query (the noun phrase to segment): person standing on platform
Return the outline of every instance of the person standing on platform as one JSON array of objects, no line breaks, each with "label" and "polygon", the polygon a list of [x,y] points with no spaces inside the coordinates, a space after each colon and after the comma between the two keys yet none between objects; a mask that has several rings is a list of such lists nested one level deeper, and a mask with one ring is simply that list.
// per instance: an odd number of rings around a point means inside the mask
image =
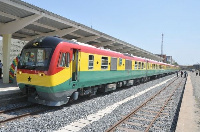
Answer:
[{"label": "person standing on platform", "polygon": [[185,70],[184,74],[184,78],[188,77],[187,76],[187,72]]},{"label": "person standing on platform", "polygon": [[1,59],[0,62],[0,80],[2,77],[2,68],[3,64],[1,63]]},{"label": "person standing on platform", "polygon": [[183,75],[183,71],[181,71],[181,78]]}]

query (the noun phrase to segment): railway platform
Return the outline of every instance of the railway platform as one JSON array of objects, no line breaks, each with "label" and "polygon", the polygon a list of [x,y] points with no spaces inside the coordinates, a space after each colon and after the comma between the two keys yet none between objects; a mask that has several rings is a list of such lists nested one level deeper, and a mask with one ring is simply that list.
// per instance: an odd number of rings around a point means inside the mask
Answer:
[{"label": "railway platform", "polygon": [[[184,92],[183,97],[179,114],[176,130],[176,132],[186,132],[190,131],[194,132],[198,132],[200,131],[200,127],[199,127],[198,123],[200,123],[199,112],[200,114],[200,108],[198,108],[198,100],[195,99],[194,90],[196,93],[197,87],[193,87],[192,82],[197,80],[199,78],[200,80],[200,77],[196,77],[193,75],[191,75],[195,73],[189,73],[189,76],[187,77],[187,81],[186,83]],[[199,86],[198,89],[199,90],[200,90]]]},{"label": "railway platform", "polygon": [[3,79],[0,79],[0,96],[3,95],[11,94],[20,92],[19,87],[18,88],[17,83],[15,79],[13,83],[9,83],[7,84],[3,83]]}]

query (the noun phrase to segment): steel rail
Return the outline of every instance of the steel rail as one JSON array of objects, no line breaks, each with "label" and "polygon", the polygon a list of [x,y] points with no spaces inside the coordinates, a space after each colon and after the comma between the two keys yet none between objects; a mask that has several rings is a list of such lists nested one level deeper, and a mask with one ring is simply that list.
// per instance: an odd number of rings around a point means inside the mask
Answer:
[{"label": "steel rail", "polygon": [[182,79],[175,89],[169,97],[165,102],[161,109],[160,110],[157,114],[149,125],[146,129],[145,132],[148,132],[150,128],[151,128],[153,124],[160,115],[161,113],[164,109],[168,103],[169,101],[175,93],[175,92],[179,87],[183,80],[184,79]]},{"label": "steel rail", "polygon": [[140,109],[144,106],[150,101],[154,98],[164,90],[177,80],[178,78],[174,79],[173,81],[163,88],[157,93],[150,98],[148,99],[142,104],[132,112],[131,113],[127,115],[123,118],[117,122],[117,123],[112,126],[107,130],[106,131],[106,132],[110,132],[114,131],[117,127],[118,126],[123,123],[123,122],[127,120],[132,116]]},{"label": "steel rail", "polygon": [[61,107],[56,108],[52,107],[54,108],[48,108],[36,111],[24,114],[14,117],[13,117],[0,121],[0,124],[8,122],[14,120],[19,119],[24,117],[29,116],[35,115],[46,111],[49,110],[55,109],[59,109]]},{"label": "steel rail", "polygon": [[34,112],[24,114],[14,117],[10,118],[0,121],[0,124],[8,122],[14,120],[19,119],[23,117],[34,115],[40,113],[44,111],[47,111],[45,110],[42,110]]}]

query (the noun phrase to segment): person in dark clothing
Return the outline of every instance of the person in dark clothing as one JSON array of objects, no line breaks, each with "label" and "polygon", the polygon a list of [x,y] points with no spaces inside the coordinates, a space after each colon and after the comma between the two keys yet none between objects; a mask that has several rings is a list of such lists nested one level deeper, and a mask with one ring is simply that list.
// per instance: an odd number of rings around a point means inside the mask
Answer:
[{"label": "person in dark clothing", "polygon": [[183,75],[183,71],[181,71],[181,78]]},{"label": "person in dark clothing", "polygon": [[2,68],[3,64],[1,63],[1,59],[0,62],[0,80],[2,77]]},{"label": "person in dark clothing", "polygon": [[178,78],[178,71],[176,71],[177,75]]},{"label": "person in dark clothing", "polygon": [[198,71],[196,71],[196,77],[198,75]]},{"label": "person in dark clothing", "polygon": [[188,77],[187,76],[187,72],[185,70],[184,74],[184,78]]}]

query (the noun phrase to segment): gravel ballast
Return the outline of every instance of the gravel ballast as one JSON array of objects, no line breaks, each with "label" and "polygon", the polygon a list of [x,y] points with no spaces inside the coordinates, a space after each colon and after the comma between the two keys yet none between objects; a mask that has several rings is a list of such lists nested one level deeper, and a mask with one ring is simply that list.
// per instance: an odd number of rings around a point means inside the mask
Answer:
[{"label": "gravel ballast", "polygon": [[[17,132],[24,131],[56,131],[73,122],[80,119],[85,119],[88,115],[96,113],[98,111],[107,107],[128,97],[138,93],[163,81],[173,77],[175,77],[175,75],[171,75],[155,80],[136,86],[130,87],[132,88],[127,88],[107,94],[90,99],[80,102],[68,105],[63,106],[61,109],[54,111],[48,111],[44,113],[42,113],[35,117],[27,117],[23,119],[14,121],[4,124],[4,126],[0,128],[0,131],[5,131],[3,132],[12,131],[19,131]],[[153,95],[157,91],[164,87],[166,84],[161,85],[163,86],[159,86],[143,94],[138,97],[131,100],[123,104],[115,109],[109,114],[106,115],[97,121],[94,122],[88,125],[79,131],[82,131],[80,132],[99,131],[104,131],[107,129],[120,119],[125,115],[126,115],[132,110],[139,105],[145,100],[149,97]]]}]

